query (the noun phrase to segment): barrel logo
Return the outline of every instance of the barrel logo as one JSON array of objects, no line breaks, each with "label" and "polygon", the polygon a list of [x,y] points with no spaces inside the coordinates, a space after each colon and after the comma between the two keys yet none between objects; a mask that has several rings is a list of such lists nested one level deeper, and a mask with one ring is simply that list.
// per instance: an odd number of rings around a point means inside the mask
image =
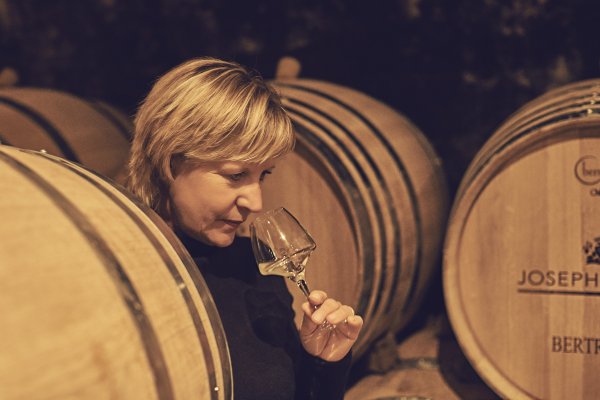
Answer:
[{"label": "barrel logo", "polygon": [[600,164],[595,156],[588,155],[582,157],[576,162],[574,170],[575,175],[578,180],[582,183],[586,185],[594,185],[600,183]]},{"label": "barrel logo", "polygon": [[587,264],[600,264],[600,237],[596,237],[591,241],[586,241],[583,247],[583,250],[585,254]]}]

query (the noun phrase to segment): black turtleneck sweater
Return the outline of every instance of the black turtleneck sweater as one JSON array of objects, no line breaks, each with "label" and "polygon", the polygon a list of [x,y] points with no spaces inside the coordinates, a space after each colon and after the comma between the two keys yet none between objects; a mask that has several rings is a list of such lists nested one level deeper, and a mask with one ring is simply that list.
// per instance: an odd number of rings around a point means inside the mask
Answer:
[{"label": "black turtleneck sweater", "polygon": [[308,354],[302,347],[294,321],[294,313],[291,306],[292,298],[288,291],[283,278],[274,276],[261,276],[254,260],[249,239],[237,237],[231,246],[224,248],[207,246],[183,234],[177,233],[198,266],[209,288],[222,322],[228,342],[233,372],[234,398],[238,400],[280,400],[331,400],[342,399],[351,359],[350,354],[338,362],[327,362]]}]

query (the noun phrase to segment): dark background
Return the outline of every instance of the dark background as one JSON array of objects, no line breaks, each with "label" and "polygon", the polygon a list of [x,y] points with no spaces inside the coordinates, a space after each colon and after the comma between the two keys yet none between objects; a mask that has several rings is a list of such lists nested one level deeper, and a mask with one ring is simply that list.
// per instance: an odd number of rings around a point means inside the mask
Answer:
[{"label": "dark background", "polygon": [[425,133],[443,160],[451,191],[455,190],[470,160],[498,125],[520,106],[555,86],[600,75],[599,7],[596,1],[570,0],[387,0],[370,2],[349,0],[51,0],[0,0],[0,68],[9,66],[18,72],[19,85],[61,89],[79,96],[102,99],[132,114],[156,77],[180,62],[195,56],[212,56],[235,60],[260,71],[265,78],[273,78],[278,59],[286,55],[296,56],[302,64],[301,77],[319,79],[349,86],[381,100],[407,116]]},{"label": "dark background", "polygon": [[[169,68],[192,57],[211,56],[234,60],[260,71],[266,79],[274,78],[277,60],[286,55],[295,56],[302,64],[301,76],[341,84],[366,93],[403,113],[424,132],[442,159],[452,197],[469,163],[486,140],[509,115],[530,100],[557,86],[585,79],[600,77],[599,7],[596,1],[570,0],[397,0],[393,1],[313,0],[52,0],[0,0],[0,70],[8,66],[18,73],[18,85],[59,89],[86,98],[101,99],[132,115],[155,79]],[[436,279],[424,311],[443,311],[440,279]]]}]

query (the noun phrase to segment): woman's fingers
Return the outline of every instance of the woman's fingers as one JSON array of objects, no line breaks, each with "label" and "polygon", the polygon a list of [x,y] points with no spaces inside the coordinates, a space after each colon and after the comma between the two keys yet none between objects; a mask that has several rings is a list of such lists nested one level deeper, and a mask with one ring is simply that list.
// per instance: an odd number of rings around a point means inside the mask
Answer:
[{"label": "woman's fingers", "polygon": [[311,354],[328,361],[338,361],[345,356],[357,339],[363,325],[363,318],[355,314],[353,308],[338,301],[327,297],[326,293],[322,291],[314,291],[309,294],[308,301],[303,303],[302,307],[305,314],[300,331],[300,335],[304,348]]},{"label": "woman's fingers", "polygon": [[348,318],[354,315],[354,311],[351,307],[346,305],[342,305],[338,302],[341,306],[331,312],[325,317],[328,322],[333,325],[337,325],[346,322]]},{"label": "woman's fingers", "polygon": [[361,330],[363,324],[363,320],[360,316],[356,316],[353,308],[338,301],[327,297],[326,293],[316,289],[309,294],[308,301],[302,305],[307,321],[313,329],[326,321],[331,325],[342,329],[347,336],[351,338],[356,338]]},{"label": "woman's fingers", "polygon": [[336,311],[342,307],[341,303],[335,300],[328,298],[314,311],[311,317],[312,321],[317,324],[321,324],[327,319],[331,324],[330,317]]},{"label": "woman's fingers", "polygon": [[304,310],[305,312],[315,324],[320,324],[326,321],[333,325],[339,324],[346,321],[348,317],[354,316],[354,311],[351,306],[343,305],[338,301],[331,299],[326,299],[323,303],[315,307],[307,302],[304,305]]},{"label": "woman's fingers", "polygon": [[324,302],[327,298],[327,294],[323,291],[319,290],[313,290],[309,295],[308,299],[310,303],[314,306],[318,306]]},{"label": "woman's fingers", "polygon": [[358,337],[360,332],[363,325],[363,318],[357,315],[352,315],[347,318],[343,324],[337,324],[337,328],[341,330],[345,336],[352,340],[356,340]]}]

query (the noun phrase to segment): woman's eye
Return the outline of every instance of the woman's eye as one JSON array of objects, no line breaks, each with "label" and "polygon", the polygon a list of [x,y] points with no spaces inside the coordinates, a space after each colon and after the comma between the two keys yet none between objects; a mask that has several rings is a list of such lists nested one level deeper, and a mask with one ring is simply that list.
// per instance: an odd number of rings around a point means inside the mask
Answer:
[{"label": "woman's eye", "polygon": [[232,174],[228,174],[227,177],[231,180],[236,182],[241,180],[246,174],[245,172],[239,172],[241,173]]},{"label": "woman's eye", "polygon": [[261,174],[260,179],[261,182],[265,180],[264,179],[269,175],[272,174],[272,171],[268,170],[266,171],[265,171]]}]

